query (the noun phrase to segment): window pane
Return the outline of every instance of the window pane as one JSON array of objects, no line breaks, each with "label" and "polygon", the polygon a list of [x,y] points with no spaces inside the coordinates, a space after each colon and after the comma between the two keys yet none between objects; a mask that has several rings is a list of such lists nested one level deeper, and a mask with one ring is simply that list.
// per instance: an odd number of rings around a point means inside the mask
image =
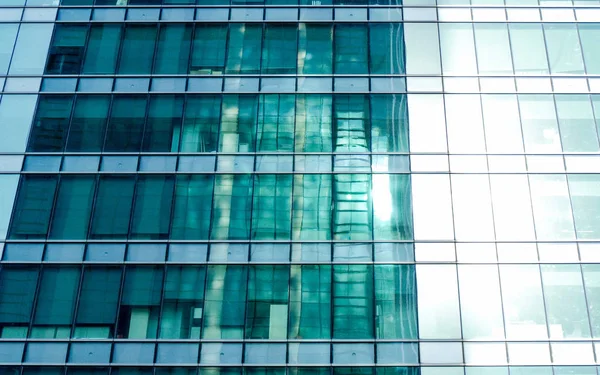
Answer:
[{"label": "window pane", "polygon": [[208,339],[239,339],[243,338],[244,323],[244,316],[246,301],[247,275],[248,267],[240,266],[214,265],[216,266],[208,266],[204,319],[203,338]]},{"label": "window pane", "polygon": [[371,176],[363,174],[335,174],[334,179],[333,226],[334,239],[339,240],[370,240],[372,232],[371,201],[369,191],[371,188]]},{"label": "window pane", "polygon": [[71,125],[68,139],[66,147],[66,151],[73,152],[80,152],[84,151],[91,152],[97,152],[101,151],[103,146],[109,107],[110,103],[110,96],[95,96],[79,95],[77,99],[73,116],[71,121]]},{"label": "window pane", "polygon": [[192,26],[189,24],[166,24],[161,25],[155,64],[154,69],[154,74],[187,74],[191,43]]},{"label": "window pane", "polygon": [[[37,24],[33,23],[25,23],[20,26],[19,32],[11,63],[10,74],[17,74],[38,75],[43,73],[46,62],[47,54],[54,25],[51,23],[41,23]],[[37,48],[30,48],[34,46]]]},{"label": "window pane", "polygon": [[60,182],[50,235],[50,238],[57,239],[83,239],[87,236],[96,182],[95,176],[70,176],[66,175],[62,177]]},{"label": "window pane", "polygon": [[156,26],[152,25],[133,25],[129,24],[126,29],[121,54],[118,71],[119,74],[151,74],[152,62],[154,53],[157,30]]},{"label": "window pane", "polygon": [[299,74],[328,74],[332,73],[332,54],[333,32],[331,25],[325,25],[309,23],[299,23],[299,34],[298,71]]},{"label": "window pane", "polygon": [[91,238],[122,238],[127,236],[129,228],[129,224],[135,181],[135,177],[123,176],[102,176],[99,183],[94,214],[93,217]]},{"label": "window pane", "polygon": [[116,65],[122,30],[121,24],[93,24],[91,27],[85,61],[83,68],[83,72],[87,74],[108,74],[115,73]]},{"label": "window pane", "polygon": [[600,309],[597,307],[600,303],[600,265],[594,264],[583,264],[582,267],[586,295],[588,303],[589,314],[591,322],[592,332],[593,337],[596,338],[600,336]]},{"label": "window pane", "polygon": [[131,237],[135,238],[154,239],[163,239],[168,238],[174,187],[174,176],[169,175],[167,176],[140,176],[137,183],[131,230]]},{"label": "window pane", "polygon": [[67,330],[67,339],[74,313],[74,307],[78,290],[81,271],[78,267],[60,266],[62,267],[45,267],[42,272],[40,288],[38,294],[34,323],[36,329],[42,326],[51,326],[43,328],[58,330],[60,327]]},{"label": "window pane", "polygon": [[116,96],[113,101],[110,120],[109,121],[107,134],[106,136],[105,151],[114,152],[118,151],[125,152],[139,152],[140,150],[145,119],[147,102],[146,97],[136,96],[131,97],[127,96]]},{"label": "window pane", "polygon": [[332,180],[331,175],[314,174],[294,175],[293,206],[293,240],[327,240],[331,239],[331,210],[332,188]]},{"label": "window pane", "polygon": [[258,99],[256,95],[228,95],[223,98],[220,139],[219,150],[225,152],[250,152],[255,151],[255,145],[257,122],[257,105]]},{"label": "window pane", "polygon": [[575,24],[544,24],[544,28],[548,52],[548,57],[552,73],[575,74],[584,74],[584,69],[577,29]]},{"label": "window pane", "polygon": [[50,48],[46,71],[47,74],[79,74],[87,35],[87,26],[60,24],[56,25],[53,41]]},{"label": "window pane", "polygon": [[295,25],[273,24],[266,24],[262,56],[262,73],[281,74],[292,74],[296,73],[297,49],[297,28]]},{"label": "window pane", "polygon": [[331,266],[327,265],[292,265],[290,279],[290,308],[288,337],[291,339],[328,339],[331,335]]},{"label": "window pane", "polygon": [[252,176],[248,175],[218,175],[216,179],[213,203],[213,210],[211,239],[250,239],[250,234],[252,195]]},{"label": "window pane", "polygon": [[579,175],[571,174],[567,175],[569,186],[569,191],[572,205],[577,237],[579,239],[596,239],[600,237],[600,229],[597,224],[600,219],[600,175],[592,174],[583,174]]},{"label": "window pane", "polygon": [[257,147],[258,151],[293,151],[294,137],[295,95],[274,95],[261,95],[259,98]]},{"label": "window pane", "polygon": [[37,267],[26,267],[22,266],[14,267],[5,265],[0,273],[0,323],[2,326],[2,337],[7,337],[7,326],[29,324],[39,272]]},{"label": "window pane", "polygon": [[472,24],[449,23],[445,23],[439,25],[443,73],[450,75],[477,75],[477,70],[474,39]]},{"label": "window pane", "polygon": [[586,69],[588,74],[600,74],[600,51],[597,47],[597,41],[600,40],[600,26],[597,24],[585,24],[581,23],[579,26],[579,34],[582,46]]},{"label": "window pane", "polygon": [[373,95],[370,97],[371,131],[371,148],[373,152],[408,152],[408,116],[406,95],[393,95]]},{"label": "window pane", "polygon": [[260,68],[262,29],[262,24],[234,24],[230,25],[229,39],[227,60],[226,73],[236,74],[243,73],[260,73]]},{"label": "window pane", "polygon": [[564,175],[529,175],[536,233],[538,240],[556,240],[573,239],[575,238],[571,208],[567,183]]},{"label": "window pane", "polygon": [[57,182],[57,176],[24,175],[21,180],[21,184],[16,202],[16,207],[14,211],[10,233],[10,238],[46,238]]},{"label": "window pane", "polygon": [[226,51],[227,25],[217,24],[196,24],[191,63],[190,74],[221,74],[224,72]]},{"label": "window pane", "polygon": [[551,95],[518,95],[523,133],[523,138],[525,145],[525,149],[527,153],[542,153],[546,152],[551,153],[562,151],[556,115],[556,111],[554,105],[554,101]]},{"label": "window pane", "polygon": [[75,337],[82,338],[108,338],[112,337],[116,318],[119,293],[121,282],[121,276],[122,272],[120,268],[110,267],[101,267],[95,266],[85,268],[77,313],[77,317]]},{"label": "window pane", "polygon": [[549,73],[548,60],[546,56],[546,48],[542,28],[540,24],[524,24],[514,23],[509,25],[509,29],[515,73],[532,75]]},{"label": "window pane", "polygon": [[598,136],[590,99],[588,95],[566,95],[564,94],[555,96],[561,140],[564,152],[593,152],[599,150]]},{"label": "window pane", "polygon": [[334,265],[333,268],[333,338],[340,339],[368,339],[373,338],[373,319],[374,315],[373,296],[373,265]]},{"label": "window pane", "polygon": [[176,152],[178,149],[178,141],[183,115],[183,97],[179,96],[151,96],[149,112],[143,141],[142,150],[150,152]]},{"label": "window pane", "polygon": [[579,265],[541,265],[541,271],[546,310],[548,322],[550,326],[550,334],[551,338],[563,339],[564,338],[587,338],[591,337],[585,295],[584,297],[583,282]]},{"label": "window pane", "polygon": [[477,61],[480,74],[512,74],[513,70],[510,49],[510,44],[508,32],[506,24],[495,24],[475,23],[474,26],[477,56]]},{"label": "window pane", "polygon": [[371,24],[369,37],[371,74],[403,74],[405,71],[404,61],[403,40],[403,35],[402,24],[397,23],[391,24]]},{"label": "window pane", "polygon": [[252,223],[252,239],[257,239],[261,240],[270,239],[290,239],[291,221],[291,209],[292,179],[292,175],[255,175],[254,198],[253,202]]},{"label": "window pane", "polygon": [[405,240],[412,239],[412,211],[410,195],[411,188],[409,175],[389,174],[372,174],[372,191],[374,220],[373,227],[373,232],[375,236],[375,240]]},{"label": "window pane", "polygon": [[376,322],[377,338],[384,339],[415,339],[418,337],[417,330],[417,309],[415,270],[413,265],[375,265],[375,293],[377,317]]},{"label": "window pane", "polygon": [[171,239],[209,239],[208,233],[210,224],[211,210],[211,206],[213,191],[213,181],[214,177],[209,175],[179,175],[176,182],[174,210],[171,232]]},{"label": "window pane", "polygon": [[335,74],[364,74],[368,73],[368,51],[367,29],[366,25],[354,24],[345,25],[339,24],[335,26],[334,40],[335,56]]},{"label": "window pane", "polygon": [[168,266],[164,290],[163,305],[160,327],[160,338],[173,339],[199,339],[203,316],[203,305],[206,270],[205,266]]},{"label": "window pane", "polygon": [[333,114],[334,132],[334,152],[341,152],[345,151],[354,152],[365,152],[370,150],[370,135],[368,131],[370,127],[369,120],[370,119],[368,98],[363,95],[336,95],[334,98],[334,110]]},{"label": "window pane", "polygon": [[288,301],[289,266],[249,266],[248,292],[248,296],[246,320],[246,338],[253,339],[285,339],[287,335]]},{"label": "window pane", "polygon": [[35,119],[32,125],[28,151],[39,152],[51,152],[62,151],[65,145],[73,101],[73,96],[56,96],[41,96],[38,105]]},{"label": "window pane", "polygon": [[162,266],[130,266],[126,268],[125,279],[119,312],[119,319],[117,327],[117,337],[135,339],[155,338],[157,330],[164,270]]},{"label": "window pane", "polygon": [[185,116],[181,137],[181,152],[211,152],[217,150],[218,134],[221,104],[221,96],[191,96],[187,98]]},{"label": "window pane", "polygon": [[8,71],[9,65],[17,35],[19,24],[0,24],[0,74],[5,75]]},{"label": "window pane", "polygon": [[332,152],[332,97],[329,95],[296,95],[296,118],[295,141],[295,152]]}]

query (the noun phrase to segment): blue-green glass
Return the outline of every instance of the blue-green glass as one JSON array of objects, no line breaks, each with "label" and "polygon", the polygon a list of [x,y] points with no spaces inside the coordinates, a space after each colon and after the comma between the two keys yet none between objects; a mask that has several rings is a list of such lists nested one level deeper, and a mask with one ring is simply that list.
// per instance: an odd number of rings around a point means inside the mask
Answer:
[{"label": "blue-green glass", "polygon": [[232,239],[237,240],[250,238],[252,198],[252,175],[218,175],[216,178],[213,203],[211,239]]},{"label": "blue-green glass", "polygon": [[373,284],[373,265],[333,265],[333,339],[370,339],[374,337],[373,326],[374,313]]},{"label": "blue-green glass", "polygon": [[57,184],[57,176],[33,175],[26,175],[21,178],[21,183],[13,215],[9,238],[16,239],[25,239],[46,238]]},{"label": "blue-green glass", "polygon": [[289,266],[285,265],[260,265],[260,266],[249,266],[248,295],[246,321],[246,330],[245,337],[251,339],[285,339],[287,335],[288,311],[288,294]]},{"label": "blue-green glass", "polygon": [[331,295],[332,274],[330,265],[292,265],[290,269],[290,298],[288,332],[288,338],[293,339],[327,339],[331,337]]},{"label": "blue-green glass", "polygon": [[252,217],[252,239],[264,240],[271,239],[277,240],[290,239],[291,231],[291,209],[292,187],[292,175],[255,175],[254,180],[254,193]]},{"label": "blue-green glass", "polygon": [[96,182],[95,176],[72,176],[66,175],[61,178],[58,190],[57,198],[50,232],[50,238],[55,239],[85,239],[87,235],[88,231]]}]

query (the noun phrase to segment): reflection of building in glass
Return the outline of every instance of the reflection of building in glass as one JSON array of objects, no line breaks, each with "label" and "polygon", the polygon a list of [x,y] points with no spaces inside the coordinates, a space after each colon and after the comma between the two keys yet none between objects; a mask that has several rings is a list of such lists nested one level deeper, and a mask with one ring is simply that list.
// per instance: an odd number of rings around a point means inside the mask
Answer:
[{"label": "reflection of building in glass", "polygon": [[377,1],[315,1],[137,0],[5,0],[0,5],[0,263],[0,374],[33,375],[595,375],[600,354],[600,191],[600,3],[437,0]]}]

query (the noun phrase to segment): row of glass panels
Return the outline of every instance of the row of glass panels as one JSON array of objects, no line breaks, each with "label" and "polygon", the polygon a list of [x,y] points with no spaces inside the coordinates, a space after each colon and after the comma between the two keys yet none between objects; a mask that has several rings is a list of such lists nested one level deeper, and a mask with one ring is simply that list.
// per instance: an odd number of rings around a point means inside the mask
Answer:
[{"label": "row of glass panels", "polygon": [[[83,266],[45,266],[40,270],[39,265],[3,265],[0,274],[0,337],[6,339],[29,337],[47,339],[72,337],[94,339],[118,338],[137,339],[155,338],[174,339],[373,339],[417,339],[416,299],[414,265],[359,265],[338,264],[333,265],[173,265]],[[330,363],[329,344],[322,346],[305,346],[303,364]],[[357,364],[374,363],[371,346],[356,349],[368,357],[353,356]],[[225,363],[240,363],[242,357],[232,354],[220,359]],[[249,363],[273,363],[273,361],[251,361],[246,358]],[[275,363],[281,363],[281,356],[277,353]],[[415,350],[414,359],[407,363],[417,363]],[[285,344],[282,355],[285,360]],[[353,345],[345,345],[347,351]]]}]

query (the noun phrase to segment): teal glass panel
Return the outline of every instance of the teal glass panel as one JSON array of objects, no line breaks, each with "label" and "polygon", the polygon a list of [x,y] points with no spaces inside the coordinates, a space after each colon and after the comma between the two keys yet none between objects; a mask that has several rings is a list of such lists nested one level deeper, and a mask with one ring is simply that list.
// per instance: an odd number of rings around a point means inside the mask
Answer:
[{"label": "teal glass panel", "polygon": [[228,52],[227,56],[226,73],[237,74],[260,73],[262,30],[262,25],[258,24],[248,24],[231,24],[229,32]]},{"label": "teal glass panel", "polygon": [[417,308],[416,287],[415,270],[413,265],[375,265],[375,280],[374,285],[376,310],[378,313],[376,320],[376,337],[382,339],[415,339],[418,337],[417,326]]},{"label": "teal glass panel", "polygon": [[596,125],[589,96],[585,95],[561,94],[563,95],[555,95],[556,106],[561,139],[564,152],[594,152],[600,150]]},{"label": "teal glass panel", "polygon": [[116,96],[113,101],[109,123],[105,142],[104,151],[113,152],[119,151],[124,152],[139,152],[142,142],[142,138],[146,113],[147,101],[145,96]]},{"label": "teal glass panel", "polygon": [[208,267],[205,302],[203,325],[203,338],[208,339],[239,339],[243,338],[245,308],[246,304],[247,282],[248,268],[243,266],[228,265],[212,265]]},{"label": "teal glass panel", "polygon": [[568,187],[565,175],[530,175],[529,177],[534,218],[536,233],[538,240],[566,240],[575,238],[574,226]]},{"label": "teal glass panel", "polygon": [[548,74],[549,70],[548,61],[544,36],[541,24],[517,23],[512,23],[508,25],[515,73],[525,75]]},{"label": "teal glass panel", "polygon": [[588,74],[600,74],[600,51],[597,47],[597,43],[600,38],[600,25],[589,23],[581,23],[579,26],[579,34],[584,58],[586,70]]},{"label": "teal glass panel", "polygon": [[583,279],[588,306],[588,310],[591,323],[592,335],[595,338],[600,337],[600,265],[596,264],[583,264],[582,267],[583,275]]},{"label": "teal glass panel", "polygon": [[294,175],[293,203],[292,230],[294,240],[331,240],[331,215],[332,193],[332,176],[327,174],[304,174],[304,175]]},{"label": "teal glass panel", "polygon": [[135,178],[131,176],[101,176],[100,178],[92,222],[91,235],[92,238],[124,238],[128,235],[130,217],[134,191]]},{"label": "teal glass panel", "polygon": [[122,32],[122,26],[119,24],[93,24],[90,29],[83,69],[83,74],[114,74],[116,71],[116,66]]},{"label": "teal glass panel", "polygon": [[101,151],[103,146],[110,101],[110,96],[82,96],[77,96],[74,112],[71,120],[71,124],[68,138],[66,146],[66,151],[71,152],[97,152]]},{"label": "teal glass panel", "polygon": [[296,95],[296,118],[295,141],[295,152],[332,152],[332,117],[333,103],[331,95],[323,95],[313,94],[311,95]]},{"label": "teal glass panel", "polygon": [[41,96],[38,105],[35,119],[32,124],[28,151],[39,152],[53,152],[62,151],[65,145],[73,101],[73,96],[53,95],[51,96]]},{"label": "teal glass panel", "polygon": [[154,67],[154,74],[187,74],[189,61],[191,43],[192,25],[188,24],[163,24],[160,29]]},{"label": "teal glass panel", "polygon": [[284,24],[267,24],[265,29],[262,56],[262,73],[279,74],[292,74],[296,73],[297,57],[297,26]]},{"label": "teal glass panel", "polygon": [[333,265],[333,339],[373,339],[374,317],[373,265]]},{"label": "teal glass panel", "polygon": [[367,26],[359,24],[338,24],[335,26],[334,39],[334,57],[335,64],[334,73],[339,74],[364,74],[368,73],[368,47]]},{"label": "teal glass panel", "polygon": [[184,266],[169,266],[167,270],[162,305],[162,309],[160,325],[160,338],[165,339],[199,339],[203,316],[203,305],[206,270],[206,266],[199,266],[188,265]]},{"label": "teal glass panel", "polygon": [[252,201],[252,176],[248,175],[218,175],[216,179],[213,203],[211,239],[233,239],[237,240],[250,238],[251,213]]},{"label": "teal glass panel", "polygon": [[249,266],[248,292],[246,322],[246,332],[245,337],[249,339],[286,339],[287,335],[289,266],[288,265],[261,265],[261,266]]},{"label": "teal glass panel", "polygon": [[[74,309],[81,275],[81,271],[79,267],[71,266],[59,266],[55,267],[45,267],[42,272],[40,285],[36,305],[33,330],[43,330],[46,338],[69,338],[70,328],[74,315]],[[64,336],[60,334],[61,329],[67,332]]]},{"label": "teal glass panel", "polygon": [[252,239],[265,240],[270,239],[279,240],[290,239],[291,229],[292,175],[255,175],[254,180],[254,193],[252,217]]},{"label": "teal glass panel", "polygon": [[61,178],[58,190],[56,205],[54,212],[50,234],[50,238],[55,239],[85,239],[87,235],[96,183],[96,176],[74,176],[66,175]]},{"label": "teal glass panel", "polygon": [[327,339],[331,337],[331,285],[332,281],[331,266],[327,265],[292,265],[290,269],[290,310],[289,315],[288,338],[293,339]]},{"label": "teal glass panel", "polygon": [[157,29],[155,25],[136,25],[130,24],[125,28],[124,39],[122,45],[118,70],[118,74],[150,74],[151,72],[156,39],[157,33]]},{"label": "teal glass panel", "polygon": [[149,152],[177,152],[178,146],[179,134],[181,130],[181,125],[183,117],[183,110],[184,102],[182,96],[151,96],[148,113],[142,145],[142,150]]},{"label": "teal glass panel", "polygon": [[590,323],[588,317],[586,302],[581,274],[581,270],[579,265],[556,265],[542,264],[541,269],[542,283],[548,324],[551,326],[550,333],[551,338],[566,338],[570,339],[581,338],[590,338]]},{"label": "teal glass panel", "polygon": [[283,95],[273,94],[271,95],[261,95],[259,99],[257,141],[257,151],[293,151],[294,139],[295,95]]},{"label": "teal glass panel", "polygon": [[554,101],[552,95],[518,95],[519,107],[520,111],[524,145],[526,153],[542,153],[546,152],[553,153],[562,151]]},{"label": "teal glass panel", "polygon": [[[420,375],[420,367],[376,367],[376,375]],[[501,374],[485,374],[488,375],[503,375]]]},{"label": "teal glass panel", "polygon": [[1,337],[7,337],[7,326],[15,325],[28,324],[30,320],[39,272],[37,266],[7,266],[3,267],[0,273],[0,324],[2,328]]},{"label": "teal glass panel", "polygon": [[75,333],[73,337],[80,338],[111,338],[114,333],[114,326],[116,319],[122,273],[122,269],[117,267],[94,266],[85,268],[77,312]]},{"label": "teal glass panel", "polygon": [[250,152],[255,151],[255,145],[258,116],[258,97],[255,95],[228,95],[223,97],[222,113],[220,135],[219,150],[225,152]]},{"label": "teal glass panel", "polygon": [[171,239],[192,239],[196,240],[209,238],[209,232],[211,213],[214,177],[210,175],[178,175],[175,187],[175,197],[173,218],[171,226]]},{"label": "teal glass panel", "polygon": [[57,176],[31,175],[26,175],[22,177],[11,226],[9,238],[15,239],[18,238],[25,239],[46,238],[57,184]]},{"label": "teal glass panel", "polygon": [[55,28],[53,40],[49,51],[49,55],[46,67],[46,74],[80,74],[81,65],[86,41],[88,26],[64,24],[57,24]]},{"label": "teal glass panel", "polygon": [[498,23],[475,23],[474,29],[477,57],[478,70],[480,74],[513,74],[513,68],[508,29],[506,24]]},{"label": "teal glass panel", "polygon": [[222,74],[225,69],[226,46],[228,29],[227,25],[219,24],[196,24],[191,61],[190,74]]},{"label": "teal glass panel", "polygon": [[212,152],[217,150],[219,122],[220,118],[221,100],[221,96],[203,96],[187,96],[185,116],[181,133],[180,148],[181,152]]},{"label": "teal glass panel", "polygon": [[391,174],[372,174],[373,225],[373,233],[376,240],[405,240],[412,239],[412,218],[411,195],[410,179],[409,175]]},{"label": "teal glass panel", "polygon": [[298,27],[299,31],[298,74],[331,74],[333,66],[333,30],[331,25],[310,23],[300,23]]},{"label": "teal glass panel", "polygon": [[598,225],[600,218],[600,175],[596,174],[569,174],[567,176],[577,238],[580,239],[596,239],[600,237],[600,228]]},{"label": "teal glass panel", "polygon": [[122,338],[137,339],[156,338],[164,273],[162,266],[128,266],[125,273],[125,277],[118,319],[117,330],[117,337]]},{"label": "teal glass panel", "polygon": [[173,203],[174,181],[175,179],[173,175],[140,176],[137,183],[134,201],[133,216],[131,228],[131,237],[140,239],[164,239],[168,238],[172,203]]},{"label": "teal glass panel", "polygon": [[368,152],[370,149],[370,125],[369,102],[367,97],[363,95],[336,95],[334,98],[333,125],[334,123],[333,142],[335,152]]},{"label": "teal glass panel", "polygon": [[370,97],[371,131],[371,147],[373,152],[408,152],[408,124],[407,95],[389,94],[391,95],[373,95]]},{"label": "teal glass panel", "polygon": [[549,24],[544,24],[544,30],[548,52],[548,57],[551,73],[558,74],[584,74],[584,66],[583,61],[577,28],[575,24]]},{"label": "teal glass panel", "polygon": [[396,23],[379,23],[369,25],[369,56],[372,74],[401,74],[405,73],[404,53],[404,39],[403,35],[402,24]]},{"label": "teal glass panel", "polygon": [[19,24],[5,23],[7,24],[0,24],[0,74],[7,74],[10,62],[10,61],[17,36]]},{"label": "teal glass panel", "polygon": [[334,174],[333,199],[333,235],[335,240],[372,240],[372,212],[370,195],[371,185],[371,175],[361,174]]}]

